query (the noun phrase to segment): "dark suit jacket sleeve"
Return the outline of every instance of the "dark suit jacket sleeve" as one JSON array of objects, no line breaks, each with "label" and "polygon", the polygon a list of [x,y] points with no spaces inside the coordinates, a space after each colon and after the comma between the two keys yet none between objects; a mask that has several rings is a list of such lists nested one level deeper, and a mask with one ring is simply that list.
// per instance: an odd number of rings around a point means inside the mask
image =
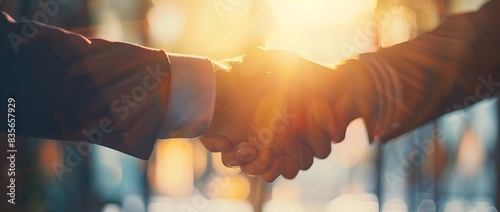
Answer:
[{"label": "dark suit jacket sleeve", "polygon": [[480,10],[470,13],[452,16],[443,21],[441,25],[432,31],[421,35],[412,40],[372,53],[361,55],[360,60],[365,66],[373,79],[377,97],[374,103],[373,114],[367,121],[372,140],[386,141],[428,122],[446,113],[466,107],[490,96],[494,96],[500,92],[500,1],[494,0],[484,5]]},{"label": "dark suit jacket sleeve", "polygon": [[17,135],[41,138],[99,144],[144,159],[148,159],[155,145],[159,129],[163,124],[168,102],[170,78],[170,65],[165,52],[128,43],[112,42],[100,39],[89,38],[57,28],[31,22],[16,22],[4,12],[0,17],[0,35],[1,107],[0,120],[4,120],[0,130],[6,132],[7,98],[15,98],[15,131]]}]

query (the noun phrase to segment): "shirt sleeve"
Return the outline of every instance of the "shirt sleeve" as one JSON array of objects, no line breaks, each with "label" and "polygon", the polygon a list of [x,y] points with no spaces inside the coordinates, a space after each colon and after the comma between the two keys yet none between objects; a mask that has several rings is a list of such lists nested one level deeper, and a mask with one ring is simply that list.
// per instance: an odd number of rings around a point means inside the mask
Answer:
[{"label": "shirt sleeve", "polygon": [[[180,59],[160,50],[123,42],[114,42],[97,38],[89,38],[58,28],[28,21],[15,21],[4,12],[0,18],[0,52],[2,56],[0,65],[1,79],[1,99],[14,98],[16,102],[16,134],[22,136],[97,144],[143,159],[149,159],[158,138],[181,137],[194,137],[205,130],[211,119],[210,109],[213,105],[213,69],[208,59],[184,56]],[[172,130],[183,132],[175,136],[170,136]],[[0,113],[0,119],[6,119],[6,113]],[[0,109],[6,111],[6,104],[1,104]],[[0,125],[0,131],[6,131],[6,126]],[[194,130],[192,126],[200,126]]]},{"label": "shirt sleeve", "polygon": [[498,26],[500,22],[500,1],[494,0],[486,4],[479,11],[449,17],[438,27],[432,31],[421,35],[412,40],[372,53],[360,55],[359,60],[363,65],[374,83],[376,94],[373,104],[372,114],[366,118],[371,140],[387,141],[398,136],[449,112],[464,108],[477,102],[482,99],[498,94],[500,86],[500,30]]},{"label": "shirt sleeve", "polygon": [[160,130],[158,138],[191,138],[199,136],[208,129],[212,120],[215,104],[215,76],[212,62],[207,58],[175,54],[168,54],[171,68],[171,76],[170,93],[165,121]]}]

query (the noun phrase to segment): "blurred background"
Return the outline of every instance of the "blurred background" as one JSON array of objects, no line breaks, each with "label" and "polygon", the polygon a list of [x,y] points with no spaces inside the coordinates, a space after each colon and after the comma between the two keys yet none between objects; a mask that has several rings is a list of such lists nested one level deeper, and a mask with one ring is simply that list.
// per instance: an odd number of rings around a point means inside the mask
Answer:
[{"label": "blurred background", "polygon": [[[496,99],[487,99],[469,108],[449,114],[385,145],[368,145],[363,123],[358,120],[349,127],[347,137],[343,143],[332,145],[332,154],[324,160],[316,160],[310,170],[301,172],[295,180],[279,179],[272,184],[262,183],[259,179],[246,176],[237,169],[225,168],[220,161],[220,154],[208,153],[198,140],[162,140],[157,143],[155,152],[150,161],[146,162],[97,145],[83,151],[89,154],[76,154],[82,151],[75,143],[24,138],[18,141],[19,149],[17,165],[18,172],[17,205],[20,211],[96,211],[100,212],[185,211],[262,211],[266,212],[337,211],[430,211],[458,212],[463,211],[496,212],[499,205],[500,186],[499,135],[499,105]],[[310,59],[332,66],[359,53],[372,51],[408,40],[437,26],[446,16],[476,10],[487,1],[481,0],[209,0],[33,0],[13,1],[0,1],[0,8],[18,20],[41,18],[44,12],[49,23],[84,35],[136,43],[173,52],[207,56],[214,59],[223,59],[244,54],[246,50],[254,46],[291,49]],[[45,7],[47,2],[53,2],[55,6]]]}]

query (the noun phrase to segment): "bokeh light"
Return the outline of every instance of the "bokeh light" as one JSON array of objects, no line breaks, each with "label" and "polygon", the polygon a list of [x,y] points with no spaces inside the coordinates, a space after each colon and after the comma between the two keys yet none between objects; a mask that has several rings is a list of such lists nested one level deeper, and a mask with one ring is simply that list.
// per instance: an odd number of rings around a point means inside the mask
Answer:
[{"label": "bokeh light", "polygon": [[159,193],[171,196],[181,196],[189,194],[193,189],[194,172],[193,171],[193,147],[190,140],[179,139],[160,140],[156,146],[155,171],[154,189]]}]

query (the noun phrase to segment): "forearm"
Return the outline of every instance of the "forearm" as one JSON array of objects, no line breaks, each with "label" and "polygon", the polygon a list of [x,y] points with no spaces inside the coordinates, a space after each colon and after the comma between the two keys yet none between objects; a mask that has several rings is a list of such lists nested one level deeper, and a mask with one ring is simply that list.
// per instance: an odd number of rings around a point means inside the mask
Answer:
[{"label": "forearm", "polygon": [[[2,98],[12,97],[16,98],[16,134],[26,136],[51,139],[93,143],[109,147],[140,158],[148,159],[158,138],[181,137],[195,137],[207,129],[202,127],[193,130],[191,126],[198,126],[197,121],[210,122],[214,98],[210,86],[214,83],[210,76],[213,71],[211,61],[205,58],[167,54],[163,51],[132,44],[84,37],[58,28],[26,22],[16,22],[5,14],[0,19],[0,41],[2,60],[0,68],[2,74],[1,93]],[[33,30],[31,34],[26,34],[26,26]],[[176,79],[175,83],[171,84],[171,79]],[[0,130],[5,131],[5,125]]]},{"label": "forearm", "polygon": [[477,12],[451,17],[443,22],[438,28],[428,33],[423,34],[410,41],[369,54],[361,55],[360,60],[365,66],[374,83],[377,98],[374,103],[375,107],[368,116],[369,128],[372,133],[372,139],[385,141],[398,136],[432,120],[444,114],[470,105],[480,100],[498,93],[497,86],[500,76],[498,64],[500,64],[500,28],[498,27],[500,18],[500,1],[492,1]]}]

